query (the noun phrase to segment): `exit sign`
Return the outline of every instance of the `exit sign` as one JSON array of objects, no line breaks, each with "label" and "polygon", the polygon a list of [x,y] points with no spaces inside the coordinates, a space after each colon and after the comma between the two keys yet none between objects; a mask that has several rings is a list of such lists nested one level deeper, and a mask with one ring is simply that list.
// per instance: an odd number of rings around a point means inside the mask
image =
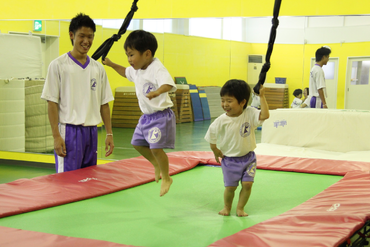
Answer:
[{"label": "exit sign", "polygon": [[42,31],[42,21],[40,20],[34,20],[34,31]]}]

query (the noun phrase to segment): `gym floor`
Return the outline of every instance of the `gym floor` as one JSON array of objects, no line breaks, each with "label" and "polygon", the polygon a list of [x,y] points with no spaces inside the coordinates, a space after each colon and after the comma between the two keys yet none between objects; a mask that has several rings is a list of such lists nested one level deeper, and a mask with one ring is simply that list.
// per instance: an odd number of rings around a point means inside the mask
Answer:
[{"label": "gym floor", "polygon": [[[167,152],[182,151],[211,151],[208,144],[204,139],[204,138],[209,126],[213,120],[205,120],[203,121],[177,124],[176,128],[176,140],[175,149],[164,150]],[[31,178],[55,173],[54,164],[47,164],[40,166],[39,164],[22,162],[0,162],[0,183],[7,183],[22,178]],[[134,130],[133,128],[113,128],[115,148],[113,154],[106,158],[110,160],[121,160],[140,156],[140,154],[134,149],[130,143]],[[98,159],[106,159],[104,156],[105,151],[104,150],[105,131],[100,129],[99,132],[99,141]],[[261,130],[255,130],[256,138],[256,142],[259,143],[261,139]],[[46,155],[53,155],[51,154],[43,154]]]}]

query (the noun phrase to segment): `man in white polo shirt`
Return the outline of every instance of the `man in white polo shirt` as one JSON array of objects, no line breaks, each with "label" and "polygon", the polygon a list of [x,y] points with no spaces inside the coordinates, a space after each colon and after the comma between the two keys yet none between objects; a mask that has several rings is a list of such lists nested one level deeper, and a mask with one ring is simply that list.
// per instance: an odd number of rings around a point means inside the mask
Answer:
[{"label": "man in white polo shirt", "polygon": [[87,53],[92,45],[96,28],[94,21],[88,16],[83,14],[79,14],[72,19],[69,28],[69,34],[73,47],[72,51],[62,55],[50,63],[44,87],[41,98],[48,101],[48,114],[54,140],[56,167],[57,173],[83,168],[97,164],[97,125],[103,120],[107,133],[105,144],[106,156],[109,156],[113,151],[114,146],[110,115],[109,102],[114,100],[106,73],[101,64],[88,56]]},{"label": "man in white polo shirt", "polygon": [[311,108],[328,108],[326,102],[327,95],[326,90],[325,74],[322,68],[323,65],[326,65],[329,60],[331,49],[327,46],[323,46],[316,51],[315,55],[316,59],[316,63],[311,70],[310,75],[309,87],[310,105]]}]

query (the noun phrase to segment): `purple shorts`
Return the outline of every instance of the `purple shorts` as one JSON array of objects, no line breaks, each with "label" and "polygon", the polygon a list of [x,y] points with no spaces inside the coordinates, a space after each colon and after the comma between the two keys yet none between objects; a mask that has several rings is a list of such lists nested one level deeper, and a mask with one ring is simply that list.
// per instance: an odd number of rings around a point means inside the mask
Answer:
[{"label": "purple shorts", "polygon": [[132,145],[137,146],[147,146],[151,149],[163,149],[167,148],[174,149],[176,132],[176,119],[175,115],[172,110],[168,108],[162,111],[159,111],[152,114],[145,114],[140,117],[139,122],[134,132],[131,142]]},{"label": "purple shorts", "polygon": [[318,97],[312,96],[310,102],[310,108],[323,108],[323,105],[321,100],[320,97]]},{"label": "purple shorts", "polygon": [[255,153],[252,151],[244,156],[240,157],[226,157],[226,156],[222,159],[221,164],[222,169],[224,178],[224,183],[225,187],[233,186],[238,186],[239,181],[246,182],[254,182],[254,178],[256,170],[256,158]]},{"label": "purple shorts", "polygon": [[65,142],[67,155],[64,157],[59,156],[54,152],[56,163],[56,172],[58,173],[75,170],[86,167],[96,165],[97,163],[97,145],[98,141],[97,132],[97,126],[88,126],[65,124],[59,124],[59,130],[61,135]]}]

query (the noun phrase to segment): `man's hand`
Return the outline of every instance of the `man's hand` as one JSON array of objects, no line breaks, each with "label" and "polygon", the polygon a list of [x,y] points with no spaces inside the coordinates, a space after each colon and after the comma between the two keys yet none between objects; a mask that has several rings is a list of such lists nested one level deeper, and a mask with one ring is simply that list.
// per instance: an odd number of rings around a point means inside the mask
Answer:
[{"label": "man's hand", "polygon": [[113,136],[111,135],[107,135],[105,142],[105,150],[106,152],[105,157],[107,157],[112,154],[114,147]]},{"label": "man's hand", "polygon": [[65,157],[67,155],[66,150],[66,146],[64,141],[62,137],[56,137],[58,138],[54,138],[54,149],[57,155],[61,157]]}]

